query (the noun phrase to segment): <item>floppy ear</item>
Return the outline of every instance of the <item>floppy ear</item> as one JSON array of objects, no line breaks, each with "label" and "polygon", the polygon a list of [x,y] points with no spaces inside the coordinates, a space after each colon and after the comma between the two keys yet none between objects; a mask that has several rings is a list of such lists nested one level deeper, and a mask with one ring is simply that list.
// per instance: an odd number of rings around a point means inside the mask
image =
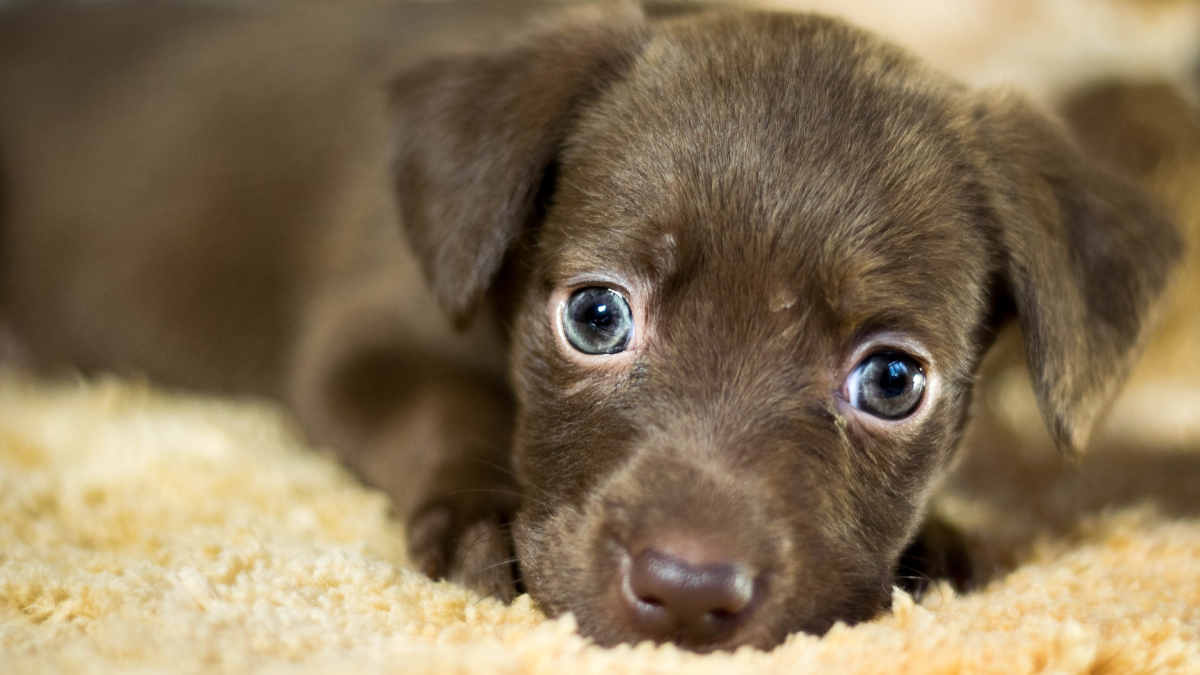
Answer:
[{"label": "floppy ear", "polygon": [[1001,268],[1024,334],[1025,349],[1040,409],[1059,448],[1072,453],[1082,451],[1098,415],[1114,397],[1135,360],[1159,298],[1184,248],[1179,233],[1154,203],[1133,184],[1097,165],[1076,147],[1062,127],[1016,96],[991,96],[978,105],[977,118],[992,191],[992,205],[1002,257]]},{"label": "floppy ear", "polygon": [[462,327],[498,272],[507,252],[534,214],[540,186],[575,112],[627,68],[640,50],[643,16],[634,6],[618,6],[571,13],[556,27],[526,37],[503,51],[446,57],[419,64],[395,78],[392,91],[395,140],[393,162],[395,186],[403,225],[433,292],[456,323]]}]

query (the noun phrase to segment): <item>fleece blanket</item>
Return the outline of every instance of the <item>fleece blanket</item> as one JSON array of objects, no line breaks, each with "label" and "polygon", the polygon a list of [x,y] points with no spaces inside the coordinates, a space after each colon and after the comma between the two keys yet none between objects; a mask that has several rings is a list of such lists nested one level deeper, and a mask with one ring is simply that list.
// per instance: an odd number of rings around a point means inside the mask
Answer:
[{"label": "fleece blanket", "polygon": [[[898,673],[1093,674],[1200,673],[1200,453],[1191,413],[1157,420],[1152,443],[1125,441],[1118,429],[1075,466],[1056,457],[1033,425],[984,420],[974,427],[971,452],[942,490],[936,508],[967,531],[982,577],[979,588],[963,595],[940,585],[918,603],[897,589],[891,612],[858,626],[838,625],[822,638],[797,634],[775,650],[701,656],[650,643],[603,650],[577,635],[570,616],[547,620],[525,596],[508,606],[426,578],[404,567],[402,529],[389,517],[385,497],[361,486],[320,449],[306,448],[287,414],[265,402],[209,399],[159,390],[145,383],[111,379],[47,382],[0,375],[0,672],[5,673],[598,673]],[[1028,422],[1020,395],[1009,417]],[[1171,397],[1194,407],[1199,397]],[[1146,421],[1135,407],[1127,417]]]}]

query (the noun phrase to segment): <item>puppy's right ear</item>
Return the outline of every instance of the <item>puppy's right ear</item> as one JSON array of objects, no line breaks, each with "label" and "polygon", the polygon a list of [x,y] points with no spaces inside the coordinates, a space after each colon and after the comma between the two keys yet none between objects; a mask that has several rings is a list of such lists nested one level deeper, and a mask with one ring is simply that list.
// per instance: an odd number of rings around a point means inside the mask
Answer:
[{"label": "puppy's right ear", "polygon": [[1042,414],[1057,445],[1069,453],[1080,453],[1100,412],[1115,396],[1134,362],[1171,275],[1180,262],[1184,241],[1159,206],[1127,179],[1110,172],[1080,152],[1065,129],[1018,97],[986,94],[976,110],[981,137],[987,148],[992,209],[996,216],[1001,269],[1024,334],[1026,354]]},{"label": "puppy's right ear", "polygon": [[396,78],[392,91],[395,141],[393,171],[400,213],[408,238],[442,307],[460,327],[465,325],[502,265],[505,255],[533,216],[541,183],[576,112],[623,72],[639,54],[644,32],[644,17],[634,6],[618,6],[571,13],[559,25],[524,38],[504,51],[446,57],[419,64]]}]

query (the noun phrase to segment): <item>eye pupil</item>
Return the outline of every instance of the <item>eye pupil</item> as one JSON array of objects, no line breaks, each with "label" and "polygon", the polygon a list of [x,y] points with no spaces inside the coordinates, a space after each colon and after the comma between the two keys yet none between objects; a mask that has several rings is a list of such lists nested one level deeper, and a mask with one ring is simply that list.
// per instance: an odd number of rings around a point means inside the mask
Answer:
[{"label": "eye pupil", "polygon": [[611,289],[599,287],[587,287],[574,292],[568,300],[562,317],[563,329],[569,343],[580,352],[591,355],[614,354],[624,350],[633,332],[632,314],[624,298]]},{"label": "eye pupil", "polygon": [[897,420],[911,415],[919,405],[923,397],[925,385],[925,375],[919,364],[912,358],[904,354],[885,352],[870,355],[857,366],[848,379],[847,386],[850,403],[855,407],[877,417],[890,420]]},{"label": "eye pupil", "polygon": [[879,383],[881,392],[885,398],[894,398],[902,395],[910,384],[910,378],[905,364],[901,361],[896,360],[889,363],[884,371]]}]

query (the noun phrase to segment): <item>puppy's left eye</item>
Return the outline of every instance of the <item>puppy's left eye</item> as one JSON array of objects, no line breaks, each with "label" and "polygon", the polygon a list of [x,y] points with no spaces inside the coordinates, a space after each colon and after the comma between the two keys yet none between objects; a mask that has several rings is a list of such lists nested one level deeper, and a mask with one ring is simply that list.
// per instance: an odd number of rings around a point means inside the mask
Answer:
[{"label": "puppy's left eye", "polygon": [[574,292],[568,299],[562,315],[563,330],[568,341],[576,350],[589,355],[615,354],[624,351],[632,336],[634,326],[630,307],[623,297],[611,289],[599,287],[587,287]]},{"label": "puppy's left eye", "polygon": [[871,355],[864,359],[849,376],[846,383],[848,399],[852,406],[874,416],[888,420],[899,420],[912,414],[921,402],[925,390],[926,378],[920,364],[914,359],[904,354],[895,352],[883,352]]}]

